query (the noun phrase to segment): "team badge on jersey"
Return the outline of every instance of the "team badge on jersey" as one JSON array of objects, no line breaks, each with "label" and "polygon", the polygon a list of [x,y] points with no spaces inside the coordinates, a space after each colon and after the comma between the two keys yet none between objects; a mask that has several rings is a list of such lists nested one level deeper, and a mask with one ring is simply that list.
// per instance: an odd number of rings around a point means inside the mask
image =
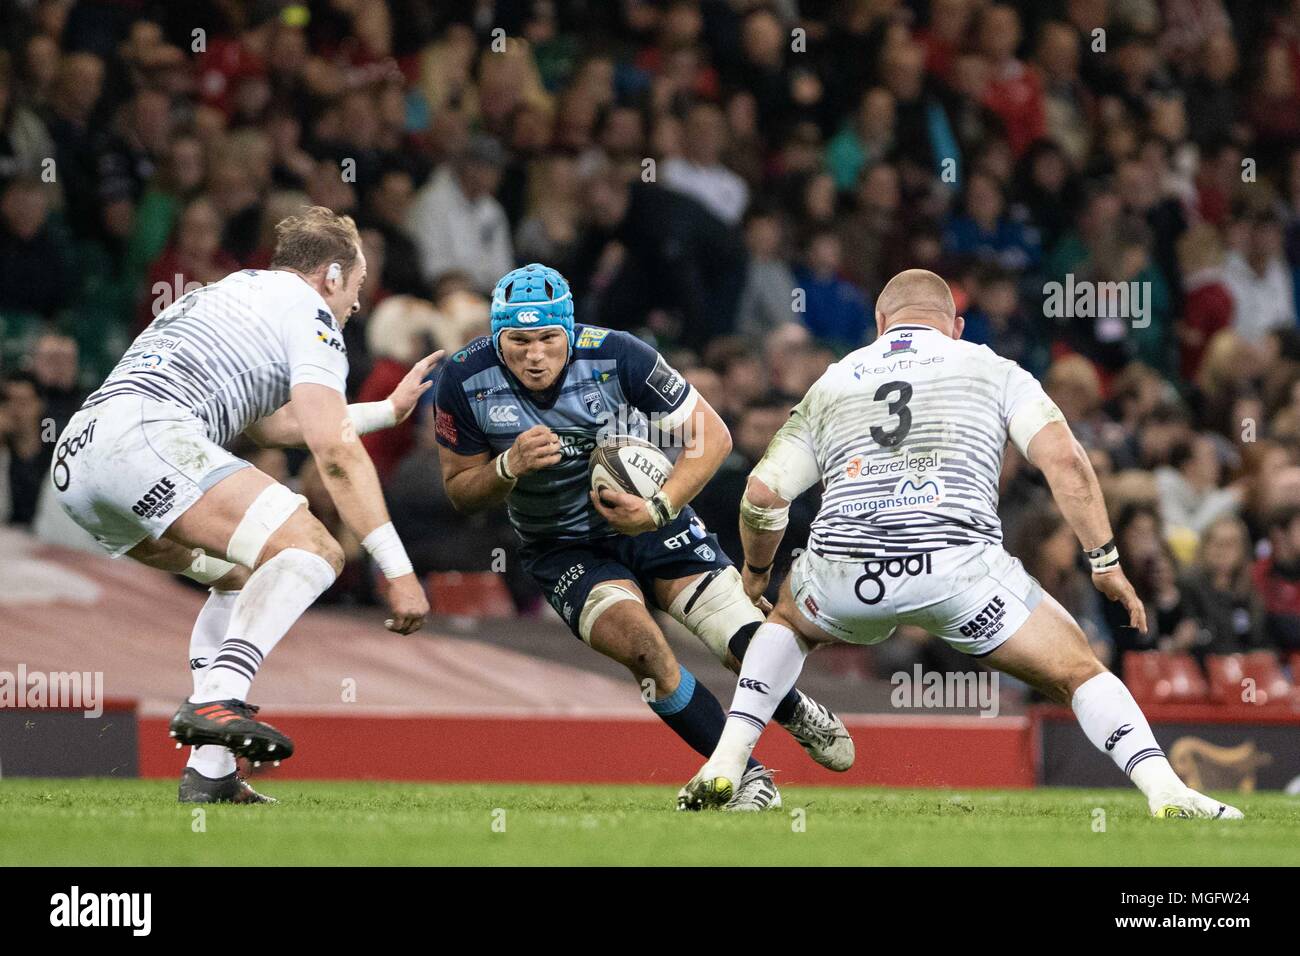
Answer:
[{"label": "team badge on jersey", "polygon": [[716,554],[712,548],[707,544],[701,544],[694,549],[695,554],[703,560],[707,562],[712,562],[716,560]]},{"label": "team badge on jersey", "polygon": [[897,339],[891,339],[889,343],[889,349],[884,357],[888,358],[907,353],[915,354],[916,350],[912,347],[913,343],[910,334],[904,333]]},{"label": "team badge on jersey", "polygon": [[583,394],[582,399],[588,410],[588,412],[594,416],[599,414],[603,407],[599,391],[594,390]]}]

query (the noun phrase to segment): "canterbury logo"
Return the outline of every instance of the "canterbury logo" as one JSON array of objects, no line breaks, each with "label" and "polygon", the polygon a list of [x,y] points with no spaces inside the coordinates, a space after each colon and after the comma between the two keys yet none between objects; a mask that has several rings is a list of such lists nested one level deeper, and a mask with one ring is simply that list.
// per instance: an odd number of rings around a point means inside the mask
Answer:
[{"label": "canterbury logo", "polygon": [[493,406],[489,412],[489,419],[492,423],[501,424],[517,424],[519,420],[517,412],[517,407],[514,405],[505,405],[503,406]]},{"label": "canterbury logo", "polygon": [[530,310],[522,310],[516,313],[516,318],[520,323],[527,324],[537,323],[541,318],[541,314],[536,310],[528,309]]},{"label": "canterbury logo", "polygon": [[190,669],[193,670],[201,669],[207,666],[208,660],[202,657],[190,658]]},{"label": "canterbury logo", "polygon": [[1123,724],[1106,740],[1105,747],[1106,752],[1112,751],[1121,739],[1134,729],[1131,724]]},{"label": "canterbury logo", "polygon": [[765,695],[768,693],[768,686],[763,682],[748,678],[741,678],[738,683],[740,688],[752,690]]}]

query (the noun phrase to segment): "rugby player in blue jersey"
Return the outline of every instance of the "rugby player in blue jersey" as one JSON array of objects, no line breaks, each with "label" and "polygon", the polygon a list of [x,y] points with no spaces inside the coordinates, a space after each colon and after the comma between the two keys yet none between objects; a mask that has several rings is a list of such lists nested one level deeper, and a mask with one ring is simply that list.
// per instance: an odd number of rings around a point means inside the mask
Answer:
[{"label": "rugby player in blue jersey", "polygon": [[[650,708],[694,750],[708,756],[717,743],[726,717],[716,697],[679,664],[647,606],[653,603],[689,629],[734,671],[763,615],[744,594],[739,574],[688,503],[710,479],[731,449],[730,434],[717,413],[655,350],[628,333],[575,324],[572,295],[563,276],[546,266],[533,263],[504,275],[493,292],[490,336],[477,338],[445,364],[437,386],[436,432],[446,490],[457,509],[471,513],[507,501],[510,519],[522,542],[520,554],[526,568],[573,633],[599,652],[626,666],[648,694]],[[659,493],[650,500],[606,489],[598,496],[590,491],[588,462],[597,440],[623,433],[645,438],[653,431],[659,436],[691,439]],[[840,772],[853,764],[853,742],[839,718],[795,688],[782,699],[775,716],[817,763]],[[781,805],[770,771],[752,759],[728,809],[760,810]]]}]

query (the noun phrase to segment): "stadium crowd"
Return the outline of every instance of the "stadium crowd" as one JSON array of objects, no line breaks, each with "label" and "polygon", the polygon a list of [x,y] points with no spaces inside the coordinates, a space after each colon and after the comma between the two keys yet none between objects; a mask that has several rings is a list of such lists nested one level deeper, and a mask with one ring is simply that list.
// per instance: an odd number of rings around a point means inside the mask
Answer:
[{"label": "stadium crowd", "polygon": [[[874,338],[873,297],[899,268],[930,267],[951,281],[969,338],[1025,365],[1063,410],[1101,475],[1125,566],[1149,609],[1151,634],[1135,634],[1091,587],[1078,545],[1035,473],[1009,448],[1001,503],[1009,548],[1082,623],[1104,659],[1119,668],[1124,650],[1300,652],[1300,0],[1229,5],[1221,0],[1051,0],[1002,4],[983,0],[463,0],[185,0],[0,0],[0,373],[0,520],[57,541],[73,535],[44,491],[56,433],[151,317],[196,284],[268,263],[274,223],[307,202],[355,216],[371,274],[346,334],[353,400],[380,399],[429,348],[457,349],[487,328],[487,292],[514,265],[541,260],[572,281],[579,321],[635,331],[657,345],[731,425],[735,451],[695,506],[734,557],[739,556],[736,509],[745,478],[794,402],[834,359]],[[365,438],[418,571],[487,571],[514,539],[503,514],[457,515],[443,492],[428,414]],[[300,488],[326,523],[341,528],[321,484],[303,455],[247,446],[238,453]],[[816,500],[799,500],[778,566],[778,579],[816,511]],[[336,598],[365,600],[371,579],[359,560],[335,587]],[[519,608],[539,606],[513,560],[504,575]],[[1092,295],[1102,283],[1123,283],[1124,296]]]}]

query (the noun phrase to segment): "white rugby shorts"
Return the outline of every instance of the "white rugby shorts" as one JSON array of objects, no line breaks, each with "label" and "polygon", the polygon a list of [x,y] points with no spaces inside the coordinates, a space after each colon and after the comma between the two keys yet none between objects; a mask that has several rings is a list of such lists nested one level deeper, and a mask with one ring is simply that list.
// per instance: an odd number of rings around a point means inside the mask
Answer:
[{"label": "white rugby shorts", "polygon": [[66,512],[116,558],[148,537],[158,540],[171,524],[220,479],[249,465],[209,439],[203,422],[181,407],[136,395],[119,395],[77,412],[60,435],[49,475],[57,500]]},{"label": "white rugby shorts", "polygon": [[826,632],[850,643],[873,644],[885,640],[898,625],[914,625],[938,636],[962,652],[979,657],[992,652],[1021,627],[1043,596],[1040,584],[1026,572],[1021,562],[996,544],[974,544],[886,560],[833,560],[806,550],[793,563],[789,579],[793,598],[803,616]]}]

